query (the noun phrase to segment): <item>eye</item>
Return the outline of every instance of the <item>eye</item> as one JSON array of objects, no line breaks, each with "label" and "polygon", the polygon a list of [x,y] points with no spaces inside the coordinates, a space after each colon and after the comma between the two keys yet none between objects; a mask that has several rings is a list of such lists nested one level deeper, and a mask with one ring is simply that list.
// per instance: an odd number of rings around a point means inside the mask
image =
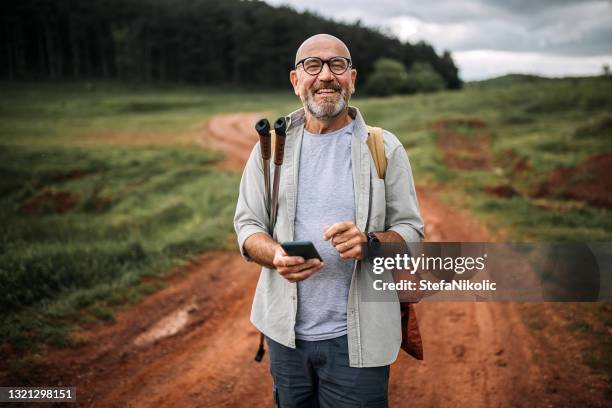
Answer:
[{"label": "eye", "polygon": [[304,69],[308,72],[315,72],[315,73],[319,71],[322,65],[321,61],[317,58],[309,58],[304,61],[303,66],[304,64]]},{"label": "eye", "polygon": [[346,70],[348,66],[348,63],[345,59],[341,58],[332,58],[329,62],[330,68],[334,71],[342,71]]}]

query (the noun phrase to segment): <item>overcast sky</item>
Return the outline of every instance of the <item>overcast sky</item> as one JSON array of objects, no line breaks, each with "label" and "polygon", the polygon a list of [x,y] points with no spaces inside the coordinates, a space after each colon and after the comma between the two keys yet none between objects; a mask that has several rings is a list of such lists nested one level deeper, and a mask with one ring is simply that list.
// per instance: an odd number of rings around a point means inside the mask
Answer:
[{"label": "overcast sky", "polygon": [[364,25],[377,27],[410,43],[423,40],[430,44],[440,53],[444,50],[450,50],[464,80],[477,80],[510,73],[531,73],[552,76],[579,75],[592,75],[601,73],[603,64],[607,63],[612,67],[612,0],[581,1],[563,0],[433,0],[427,1],[405,0],[307,0],[265,0],[271,5],[287,4],[300,11],[309,10],[338,21],[353,22],[360,19]]}]

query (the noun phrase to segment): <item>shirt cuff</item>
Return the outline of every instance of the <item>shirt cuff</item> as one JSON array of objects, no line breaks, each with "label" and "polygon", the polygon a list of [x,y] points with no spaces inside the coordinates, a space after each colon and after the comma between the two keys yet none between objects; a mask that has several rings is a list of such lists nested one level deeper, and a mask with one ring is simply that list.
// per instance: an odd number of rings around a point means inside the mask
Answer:
[{"label": "shirt cuff", "polygon": [[256,233],[261,232],[267,234],[269,232],[256,225],[246,225],[240,229],[240,231],[238,234],[238,239],[239,249],[242,256],[246,261],[251,262],[252,260],[244,248],[244,244],[247,239],[252,235]]},{"label": "shirt cuff", "polygon": [[421,242],[423,238],[423,234],[419,232],[412,227],[404,224],[400,224],[391,227],[386,231],[393,231],[399,234],[404,240],[408,244],[413,243],[417,243]]}]

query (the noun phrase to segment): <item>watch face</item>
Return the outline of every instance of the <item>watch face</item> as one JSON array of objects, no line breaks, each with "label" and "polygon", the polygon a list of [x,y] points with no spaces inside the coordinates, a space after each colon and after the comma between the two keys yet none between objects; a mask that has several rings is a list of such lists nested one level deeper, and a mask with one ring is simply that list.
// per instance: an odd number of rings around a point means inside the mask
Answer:
[{"label": "watch face", "polygon": [[366,256],[367,258],[371,259],[376,257],[379,256],[380,249],[381,243],[380,245],[380,241],[377,237],[373,232],[369,232],[367,235]]}]

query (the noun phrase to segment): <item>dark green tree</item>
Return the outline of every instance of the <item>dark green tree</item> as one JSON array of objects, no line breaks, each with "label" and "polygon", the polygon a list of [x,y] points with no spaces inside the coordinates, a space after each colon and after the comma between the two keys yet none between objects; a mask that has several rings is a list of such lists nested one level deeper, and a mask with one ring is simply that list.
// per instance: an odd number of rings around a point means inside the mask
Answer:
[{"label": "dark green tree", "polygon": [[374,70],[374,63],[381,58],[392,58],[410,67],[416,62],[427,62],[442,77],[447,88],[460,88],[461,82],[449,52],[438,57],[431,46],[424,43],[412,44],[402,42],[358,22],[351,24],[339,23],[309,12],[300,13],[287,6],[273,7],[261,1],[217,0],[23,0],[4,3],[0,19],[0,79],[115,79],[146,82],[169,81],[214,84],[232,84],[265,87],[288,87],[288,71],[292,69],[295,50],[306,37],[317,33],[326,32],[342,38],[352,51],[355,66],[359,71],[358,82],[365,84]]}]

